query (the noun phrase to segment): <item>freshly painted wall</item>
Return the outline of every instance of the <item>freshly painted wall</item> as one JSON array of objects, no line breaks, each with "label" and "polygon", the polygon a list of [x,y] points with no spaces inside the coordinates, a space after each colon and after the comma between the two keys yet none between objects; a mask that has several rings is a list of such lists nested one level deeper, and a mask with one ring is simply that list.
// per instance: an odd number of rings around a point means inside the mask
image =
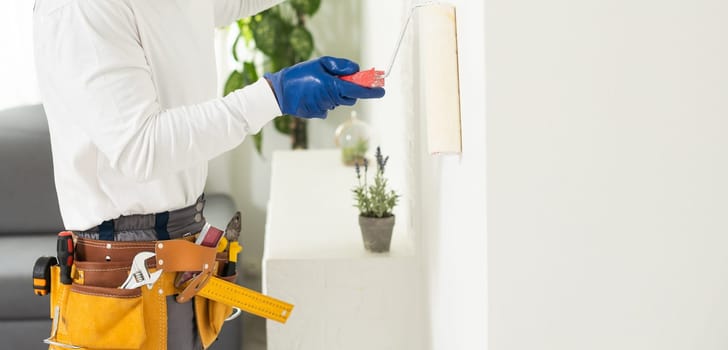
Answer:
[{"label": "freshly painted wall", "polygon": [[[486,169],[485,30],[483,21],[484,5],[482,1],[459,0],[450,2],[456,6],[457,16],[461,108],[462,156],[434,156],[427,154],[424,119],[420,118],[420,135],[415,149],[419,172],[419,210],[418,221],[425,273],[425,283],[429,292],[430,330],[431,349],[442,350],[456,349],[460,350],[485,349],[487,342],[487,316]],[[427,82],[427,71],[420,71],[414,86]],[[419,108],[423,103],[416,98],[415,113],[420,116],[424,114]]]},{"label": "freshly painted wall", "polygon": [[728,211],[728,117],[728,40],[728,5],[725,1],[585,0],[487,0],[486,4],[487,100],[487,188],[489,305],[489,350],[497,350],[728,349],[728,253],[728,222],[725,218]]},{"label": "freshly painted wall", "polygon": [[[484,3],[478,1],[450,1],[457,6],[460,61],[463,152],[461,156],[432,156],[427,153],[425,115],[419,95],[420,85],[424,83],[417,55],[417,42],[420,37],[416,29],[417,22],[412,23],[387,84],[387,96],[379,103],[367,105],[366,111],[381,136],[381,143],[392,157],[389,168],[391,180],[404,194],[398,218],[398,225],[406,226],[421,263],[421,287],[425,294],[422,303],[424,315],[423,336],[426,341],[426,349],[486,349],[487,327],[485,168],[485,49]],[[363,24],[364,47],[362,59],[385,67],[409,8],[415,2],[401,1],[371,0],[366,2]]]}]

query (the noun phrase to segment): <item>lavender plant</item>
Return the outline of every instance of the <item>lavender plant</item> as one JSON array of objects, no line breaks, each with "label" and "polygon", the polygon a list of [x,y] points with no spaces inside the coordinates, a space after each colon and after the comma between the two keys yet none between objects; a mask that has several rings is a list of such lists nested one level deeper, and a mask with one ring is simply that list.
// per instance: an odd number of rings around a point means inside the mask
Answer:
[{"label": "lavender plant", "polygon": [[[375,156],[377,164],[377,168],[373,184],[369,185],[367,177],[369,164],[368,160],[364,158],[361,165],[359,162],[355,163],[355,169],[359,184],[353,190],[354,196],[356,203],[353,205],[358,208],[361,216],[382,218],[393,216],[392,212],[397,203],[400,196],[394,191],[387,189],[387,180],[384,176],[386,165],[390,156],[385,157],[382,155],[380,147],[377,147]],[[363,166],[363,173],[361,169]]]}]

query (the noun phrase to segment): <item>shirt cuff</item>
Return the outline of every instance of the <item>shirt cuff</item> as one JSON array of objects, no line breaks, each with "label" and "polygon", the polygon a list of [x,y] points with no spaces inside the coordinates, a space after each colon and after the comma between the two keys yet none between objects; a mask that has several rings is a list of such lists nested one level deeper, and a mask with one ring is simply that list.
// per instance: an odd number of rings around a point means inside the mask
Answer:
[{"label": "shirt cuff", "polygon": [[261,130],[263,126],[276,117],[282,115],[281,111],[274,93],[266,80],[262,78],[256,82],[241,89],[234,92],[240,99],[244,101],[243,105],[246,110],[244,116],[248,125],[248,133],[255,134]]}]

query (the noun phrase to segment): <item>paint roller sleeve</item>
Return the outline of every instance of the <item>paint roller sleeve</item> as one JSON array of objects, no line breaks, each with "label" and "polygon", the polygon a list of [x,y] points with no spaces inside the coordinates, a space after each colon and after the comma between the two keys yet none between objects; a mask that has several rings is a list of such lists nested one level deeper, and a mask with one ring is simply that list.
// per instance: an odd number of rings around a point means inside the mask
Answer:
[{"label": "paint roller sleeve", "polygon": [[461,140],[460,100],[459,85],[456,14],[455,6],[437,3],[421,7],[419,15],[419,52],[421,71],[428,72],[420,78],[423,86],[421,99],[427,120],[428,151],[432,154],[457,154],[462,152]]}]

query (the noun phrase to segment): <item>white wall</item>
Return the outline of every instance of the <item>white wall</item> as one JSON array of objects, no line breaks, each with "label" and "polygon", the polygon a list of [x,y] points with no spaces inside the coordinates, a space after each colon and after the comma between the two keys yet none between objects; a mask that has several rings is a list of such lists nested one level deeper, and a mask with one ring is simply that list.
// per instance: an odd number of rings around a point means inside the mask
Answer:
[{"label": "white wall", "polygon": [[[411,27],[387,84],[387,97],[366,109],[380,133],[385,152],[392,155],[390,176],[404,195],[398,218],[398,225],[406,225],[416,249],[422,268],[422,284],[413,288],[413,295],[422,287],[425,295],[423,303],[424,337],[427,349],[482,349],[486,347],[487,311],[486,292],[485,149],[485,88],[483,2],[462,0],[451,2],[457,5],[462,99],[463,156],[431,156],[427,154],[424,112],[420,107],[419,88],[421,83],[418,57],[412,53],[418,35],[415,25]],[[369,0],[365,8],[363,61],[369,58],[380,66],[386,66],[409,7],[414,1]],[[407,217],[407,221],[399,220],[400,215]]]},{"label": "white wall", "polygon": [[[420,208],[419,217],[426,283],[429,294],[431,348],[436,350],[455,349],[485,349],[487,341],[486,205],[485,74],[484,26],[483,22],[484,4],[480,1],[449,1],[457,7],[458,40],[461,104],[462,142],[463,152],[461,156],[432,156],[428,155],[424,138],[420,137],[416,152],[419,159],[419,184]],[[420,119],[421,135],[425,135],[424,120]],[[415,108],[417,115],[423,115],[423,111]],[[421,79],[417,79],[415,85],[419,85]],[[416,99],[418,107],[422,104]]]},{"label": "white wall", "polygon": [[14,0],[0,2],[0,109],[15,107],[20,105],[35,104],[40,103],[40,98],[35,71],[32,38],[33,38],[32,17],[33,1],[24,1]]},{"label": "white wall", "polygon": [[728,231],[727,138],[728,46],[725,35],[728,30],[728,3],[723,1],[583,0],[487,0],[487,42],[488,202],[489,350],[580,349],[728,349],[728,300],[725,295],[728,288]]}]

